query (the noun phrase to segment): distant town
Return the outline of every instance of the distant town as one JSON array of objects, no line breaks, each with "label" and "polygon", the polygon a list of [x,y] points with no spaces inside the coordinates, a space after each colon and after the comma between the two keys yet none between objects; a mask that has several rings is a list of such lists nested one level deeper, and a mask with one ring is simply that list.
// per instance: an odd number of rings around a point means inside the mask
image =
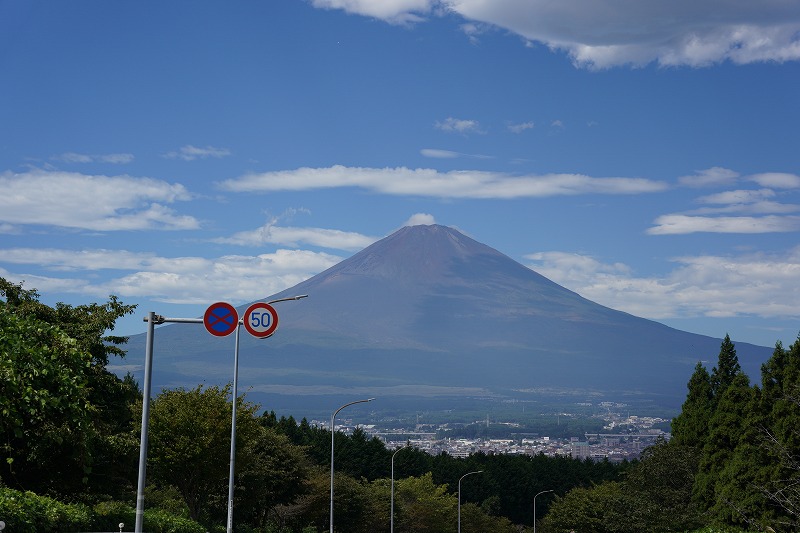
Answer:
[{"label": "distant town", "polygon": [[[474,453],[532,455],[543,454],[550,457],[565,456],[581,459],[604,460],[615,462],[637,459],[645,448],[653,444],[659,439],[670,439],[670,433],[655,427],[670,422],[665,418],[620,414],[612,409],[626,408],[625,404],[603,402],[596,406],[603,408],[603,412],[594,416],[602,418],[604,424],[601,432],[558,438],[526,432],[518,423],[483,420],[476,420],[474,424],[506,425],[508,429],[506,438],[478,438],[450,437],[447,433],[455,433],[453,425],[448,423],[434,424],[416,424],[412,427],[380,428],[375,424],[361,424],[347,418],[336,421],[335,430],[350,434],[358,427],[370,436],[381,439],[390,450],[408,445],[432,455],[444,453],[454,457],[467,457]],[[310,425],[329,429],[330,421],[311,420]]]}]

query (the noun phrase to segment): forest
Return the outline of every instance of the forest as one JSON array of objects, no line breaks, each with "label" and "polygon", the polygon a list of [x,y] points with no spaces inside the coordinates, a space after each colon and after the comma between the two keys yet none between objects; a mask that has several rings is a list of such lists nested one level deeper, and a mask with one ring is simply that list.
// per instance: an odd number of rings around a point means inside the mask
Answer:
[{"label": "forest", "polygon": [[[800,527],[800,338],[787,349],[777,342],[772,357],[762,365],[760,381],[752,384],[739,365],[734,344],[726,336],[711,370],[699,362],[688,379],[686,400],[672,424],[672,438],[645,450],[640,460],[618,464],[561,457],[474,454],[467,458],[428,455],[411,447],[391,451],[359,429],[350,435],[335,432],[335,531],[359,533],[389,530],[393,480],[395,532],[456,532],[459,521],[463,532],[521,532],[537,530],[543,532],[694,531],[698,532],[795,531]],[[119,377],[106,369],[112,359],[124,357],[125,337],[111,335],[116,320],[135,310],[112,296],[102,304],[48,306],[40,302],[38,293],[0,278],[0,450],[0,518],[10,532],[97,531],[132,531],[135,518],[142,392],[131,376]],[[233,523],[237,533],[311,533],[329,530],[331,431],[276,414],[248,401],[245,395],[233,399],[229,385],[161,390],[151,401],[144,530],[154,532],[221,532],[226,530],[232,402],[236,402],[236,462]]]}]

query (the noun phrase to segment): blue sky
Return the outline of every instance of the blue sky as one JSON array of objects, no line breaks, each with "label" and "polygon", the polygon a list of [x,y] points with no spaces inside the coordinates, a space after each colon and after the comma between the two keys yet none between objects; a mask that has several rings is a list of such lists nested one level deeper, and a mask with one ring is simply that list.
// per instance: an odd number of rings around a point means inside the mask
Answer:
[{"label": "blue sky", "polygon": [[800,3],[772,0],[755,3],[732,0],[657,1],[533,0],[282,0],[211,2],[88,1],[54,2],[4,0],[0,10],[0,276],[39,290],[45,303],[104,301],[111,293],[139,306],[136,315],[118,323],[121,334],[140,333],[148,310],[172,317],[200,317],[210,303],[222,300],[238,305],[274,294],[329,267],[406,224],[433,222],[452,226],[593,301],[692,332],[765,345],[794,342],[800,329]]}]

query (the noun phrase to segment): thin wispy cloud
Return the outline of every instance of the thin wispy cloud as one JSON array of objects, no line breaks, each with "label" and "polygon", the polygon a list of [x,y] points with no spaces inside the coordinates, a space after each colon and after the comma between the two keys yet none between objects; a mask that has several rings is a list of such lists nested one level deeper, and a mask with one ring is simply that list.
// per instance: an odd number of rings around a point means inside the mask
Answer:
[{"label": "thin wispy cloud", "polygon": [[102,155],[92,154],[83,154],[72,152],[67,152],[51,158],[51,159],[69,163],[93,163],[97,162],[101,163],[122,164],[127,164],[133,162],[134,158],[133,154],[125,153],[101,154]]},{"label": "thin wispy cloud", "polygon": [[177,150],[169,152],[164,154],[164,157],[170,159],[180,159],[186,161],[191,161],[199,159],[218,158],[222,158],[231,155],[230,149],[222,148],[218,148],[210,146],[202,147],[196,147],[192,145],[186,145]]},{"label": "thin wispy cloud", "polygon": [[654,222],[655,226],[648,229],[647,233],[653,235],[669,235],[695,233],[733,233],[748,234],[791,232],[800,231],[800,217],[794,216],[764,216],[760,217],[744,216],[737,217],[723,216],[714,217],[673,214],[658,217]]},{"label": "thin wispy cloud", "polygon": [[264,225],[253,230],[238,232],[230,237],[215,239],[214,242],[247,246],[257,246],[268,244],[296,247],[304,245],[349,251],[356,251],[362,249],[376,241],[379,237],[372,237],[353,232],[347,232],[333,229],[279,226],[276,219],[272,219]]},{"label": "thin wispy cloud", "polygon": [[37,171],[18,174],[6,173],[0,175],[0,222],[15,225],[42,225],[89,230],[110,231],[153,229],[174,230],[197,229],[200,222],[192,216],[176,214],[167,204],[190,199],[188,191],[181,185],[148,178],[135,178],[127,176],[86,175],[78,173]]},{"label": "thin wispy cloud", "polygon": [[637,194],[659,192],[668,188],[666,183],[647,179],[618,177],[598,178],[578,174],[512,175],[495,172],[463,171],[441,172],[431,169],[344,167],[339,165],[325,168],[301,168],[294,170],[249,174],[222,182],[218,185],[223,190],[235,192],[259,192],[325,189],[344,187],[358,187],[382,194],[423,196],[441,198],[510,198],[543,197],[586,194]]},{"label": "thin wispy cloud", "polygon": [[461,157],[462,154],[458,152],[448,150],[434,149],[421,149],[420,154],[426,157],[440,159],[449,159]]},{"label": "thin wispy cloud", "polygon": [[699,171],[694,174],[679,177],[678,182],[682,185],[689,187],[699,188],[725,186],[735,184],[740,176],[740,174],[730,169],[719,167],[714,167]]},{"label": "thin wispy cloud", "polygon": [[445,132],[465,134],[472,133],[482,134],[485,133],[481,128],[479,122],[474,120],[459,119],[451,117],[449,117],[441,121],[436,121],[434,124],[435,128]]},{"label": "thin wispy cloud", "polygon": [[534,121],[530,121],[526,122],[507,125],[508,130],[514,133],[518,134],[530,129],[534,128]]},{"label": "thin wispy cloud", "polygon": [[470,40],[475,41],[480,25],[491,25],[517,34],[529,42],[540,43],[553,50],[565,52],[577,67],[600,69],[627,65],[638,67],[654,62],[660,65],[703,67],[727,61],[737,64],[796,61],[800,58],[800,3],[780,0],[765,0],[761,2],[728,2],[723,5],[711,0],[699,0],[692,2],[642,2],[638,0],[623,0],[600,4],[592,0],[564,0],[557,2],[534,0],[523,2],[516,0],[454,0],[442,3],[438,0],[313,0],[313,5],[367,16],[391,22],[422,22],[425,15],[459,15],[468,21],[462,28]]},{"label": "thin wispy cloud", "polygon": [[755,183],[764,187],[759,189],[735,189],[698,197],[695,202],[706,206],[686,212],[665,214],[656,218],[651,228],[647,229],[649,235],[674,235],[696,233],[732,233],[749,234],[794,232],[800,230],[800,217],[792,214],[800,211],[800,205],[775,201],[779,193],[765,186],[772,185],[783,188],[782,194],[791,189],[800,187],[800,177],[792,174],[782,173],[760,174],[744,177],[732,170],[718,167],[714,167],[689,176],[682,176],[678,181],[685,186],[699,188]]}]

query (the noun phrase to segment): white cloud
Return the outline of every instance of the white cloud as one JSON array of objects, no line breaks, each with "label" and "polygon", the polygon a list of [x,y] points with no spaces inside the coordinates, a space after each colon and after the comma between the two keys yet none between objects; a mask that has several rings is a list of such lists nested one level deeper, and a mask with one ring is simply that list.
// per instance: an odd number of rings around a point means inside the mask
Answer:
[{"label": "white cloud", "polygon": [[134,159],[134,155],[127,153],[121,153],[98,155],[81,154],[72,152],[67,152],[55,157],[54,159],[70,163],[89,163],[96,162],[118,164],[126,164],[131,163]]},{"label": "white cloud", "polygon": [[800,216],[776,216],[772,215],[760,217],[745,216],[737,217],[717,217],[695,216],[680,214],[671,214],[658,217],[654,222],[655,226],[648,229],[647,233],[652,235],[685,234],[702,232],[721,233],[735,233],[750,234],[784,232],[792,232],[800,230]]},{"label": "white cloud", "polygon": [[775,196],[775,192],[769,189],[762,189],[758,190],[742,190],[728,191],[698,198],[697,201],[701,203],[720,204],[738,204],[758,202]]},{"label": "white cloud", "polygon": [[312,5],[319,8],[332,9],[342,9],[350,13],[381,19],[394,24],[411,24],[423,20],[420,15],[429,12],[436,3],[431,0],[311,0]]},{"label": "white cloud", "polygon": [[198,220],[190,216],[178,215],[164,205],[191,198],[188,191],[181,185],[148,178],[137,178],[126,176],[87,175],[79,173],[36,171],[19,174],[4,173],[0,175],[0,221],[16,225],[31,224],[106,231],[153,229],[178,230],[199,228]]},{"label": "white cloud", "polygon": [[452,132],[465,134],[468,133],[484,133],[481,129],[478,121],[472,120],[460,119],[449,117],[442,121],[438,121],[433,125],[438,129],[447,132]]},{"label": "white cloud", "polygon": [[342,187],[359,187],[383,194],[422,196],[442,198],[508,198],[541,197],[587,194],[637,194],[664,191],[667,187],[666,183],[639,178],[595,178],[578,174],[556,174],[515,176],[497,172],[457,171],[442,173],[433,169],[383,168],[346,167],[338,165],[327,168],[302,168],[294,170],[249,174],[219,183],[222,189],[235,192],[263,192],[287,190],[307,190]]},{"label": "white cloud", "polygon": [[165,158],[172,159],[180,159],[186,161],[192,161],[197,159],[218,158],[229,156],[231,153],[227,148],[216,148],[211,146],[203,147],[196,147],[192,145],[185,145],[178,150],[169,152],[163,155]]},{"label": "white cloud", "polygon": [[456,158],[462,155],[458,152],[446,150],[436,149],[423,149],[419,152],[425,157],[445,159],[448,158]]},{"label": "white cloud", "polygon": [[259,246],[265,244],[275,244],[295,247],[302,244],[341,250],[354,251],[362,249],[376,241],[377,237],[366,236],[358,233],[331,229],[315,228],[286,227],[277,225],[277,219],[273,219],[266,224],[254,230],[239,232],[228,238],[215,239],[216,242],[249,246]]},{"label": "white cloud", "polygon": [[696,188],[722,186],[733,184],[738,180],[740,174],[732,170],[720,167],[714,167],[697,172],[693,175],[683,176],[678,178],[679,183],[686,186]]},{"label": "white cloud", "polygon": [[429,225],[436,224],[434,216],[430,214],[424,213],[416,213],[409,218],[402,226]]},{"label": "white cloud", "polygon": [[534,128],[534,122],[529,121],[521,123],[514,124],[510,124],[507,126],[510,131],[518,134],[523,132],[526,130]]},{"label": "white cloud", "polygon": [[[764,0],[757,2],[741,0],[709,0],[644,2],[640,0],[614,0],[600,3],[594,0],[491,0],[311,0],[314,6],[339,9],[392,22],[419,22],[421,14],[445,12],[458,14],[469,22],[463,25],[469,27],[489,24],[513,32],[528,41],[542,43],[551,49],[566,52],[577,66],[599,69],[623,65],[642,66],[655,61],[664,66],[683,65],[698,67],[725,61],[741,64],[763,61],[780,62],[800,60],[800,2],[780,0]],[[467,34],[472,40],[475,32]]]},{"label": "white cloud", "polygon": [[3,272],[3,276],[13,281],[21,281],[43,293],[68,293],[102,297],[113,294],[123,297],[149,298],[156,301],[179,304],[203,304],[215,299],[242,303],[284,290],[340,262],[342,257],[329,254],[300,250],[278,250],[273,253],[254,256],[232,255],[208,259],[199,257],[184,257],[170,258],[121,250],[91,250],[77,251],[54,249],[31,249],[13,248],[0,251],[5,263],[18,264],[51,265],[54,272],[78,272],[104,270],[127,270],[133,272],[106,281],[93,283],[90,276],[60,277]]},{"label": "white cloud", "polygon": [[768,187],[780,189],[795,189],[800,188],[800,176],[787,173],[763,173],[750,176],[748,176],[748,179],[755,182],[762,187]]},{"label": "white cloud", "polygon": [[668,318],[749,316],[772,317],[798,317],[800,313],[794,304],[800,296],[800,247],[783,254],[767,255],[744,255],[736,257],[708,256],[681,257],[673,260],[678,266],[666,275],[657,277],[636,277],[627,266],[619,264],[604,264],[591,257],[560,252],[546,252],[527,255],[529,266],[537,272],[595,302],[642,317],[659,320]]}]

